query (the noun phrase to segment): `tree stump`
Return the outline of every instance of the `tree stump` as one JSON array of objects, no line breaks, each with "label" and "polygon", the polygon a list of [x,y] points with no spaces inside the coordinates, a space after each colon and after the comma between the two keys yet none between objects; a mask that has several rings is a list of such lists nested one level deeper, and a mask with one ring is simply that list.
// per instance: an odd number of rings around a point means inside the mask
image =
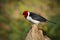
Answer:
[{"label": "tree stump", "polygon": [[44,40],[44,38],[42,30],[38,30],[38,29],[37,25],[33,24],[32,27],[28,33],[25,40]]}]

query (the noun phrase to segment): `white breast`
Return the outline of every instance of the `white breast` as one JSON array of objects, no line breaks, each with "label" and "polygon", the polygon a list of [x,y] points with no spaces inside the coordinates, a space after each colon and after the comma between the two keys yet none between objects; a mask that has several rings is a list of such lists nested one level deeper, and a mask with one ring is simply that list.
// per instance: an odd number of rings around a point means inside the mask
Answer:
[{"label": "white breast", "polygon": [[41,22],[36,20],[35,20],[30,17],[28,12],[27,20],[28,20],[36,24],[39,24]]}]

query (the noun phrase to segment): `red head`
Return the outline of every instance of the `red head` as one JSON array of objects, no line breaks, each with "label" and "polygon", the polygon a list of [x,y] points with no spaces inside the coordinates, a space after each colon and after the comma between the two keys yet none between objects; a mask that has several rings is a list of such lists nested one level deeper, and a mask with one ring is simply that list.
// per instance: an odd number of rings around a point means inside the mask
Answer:
[{"label": "red head", "polygon": [[24,17],[27,17],[28,15],[28,11],[24,11],[23,13]]}]

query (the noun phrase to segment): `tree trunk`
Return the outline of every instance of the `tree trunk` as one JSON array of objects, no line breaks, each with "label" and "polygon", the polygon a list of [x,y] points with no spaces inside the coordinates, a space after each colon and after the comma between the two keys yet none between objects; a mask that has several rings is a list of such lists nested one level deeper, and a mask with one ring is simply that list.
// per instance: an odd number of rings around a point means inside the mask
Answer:
[{"label": "tree trunk", "polygon": [[38,30],[38,29],[37,25],[33,24],[31,29],[29,31],[27,35],[25,40],[52,40],[47,36],[45,35],[44,37],[43,32],[42,30]]},{"label": "tree trunk", "polygon": [[44,38],[42,30],[38,30],[38,29],[37,25],[33,24],[32,27],[27,35],[25,40],[44,40]]}]

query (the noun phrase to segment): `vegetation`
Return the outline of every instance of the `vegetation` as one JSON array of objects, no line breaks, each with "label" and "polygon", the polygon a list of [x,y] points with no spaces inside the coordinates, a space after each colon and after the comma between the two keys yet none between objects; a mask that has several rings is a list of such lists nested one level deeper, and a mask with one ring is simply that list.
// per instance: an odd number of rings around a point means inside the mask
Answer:
[{"label": "vegetation", "polygon": [[24,10],[28,10],[36,13],[40,15],[41,15],[49,20],[50,20],[57,23],[57,24],[50,23],[48,22],[46,26],[45,25],[44,29],[47,33],[48,36],[51,37],[52,40],[60,40],[60,31],[59,33],[60,29],[60,0],[0,0],[0,40],[24,40],[25,37],[30,28],[31,24],[31,23],[26,20],[23,16],[22,14]]}]

